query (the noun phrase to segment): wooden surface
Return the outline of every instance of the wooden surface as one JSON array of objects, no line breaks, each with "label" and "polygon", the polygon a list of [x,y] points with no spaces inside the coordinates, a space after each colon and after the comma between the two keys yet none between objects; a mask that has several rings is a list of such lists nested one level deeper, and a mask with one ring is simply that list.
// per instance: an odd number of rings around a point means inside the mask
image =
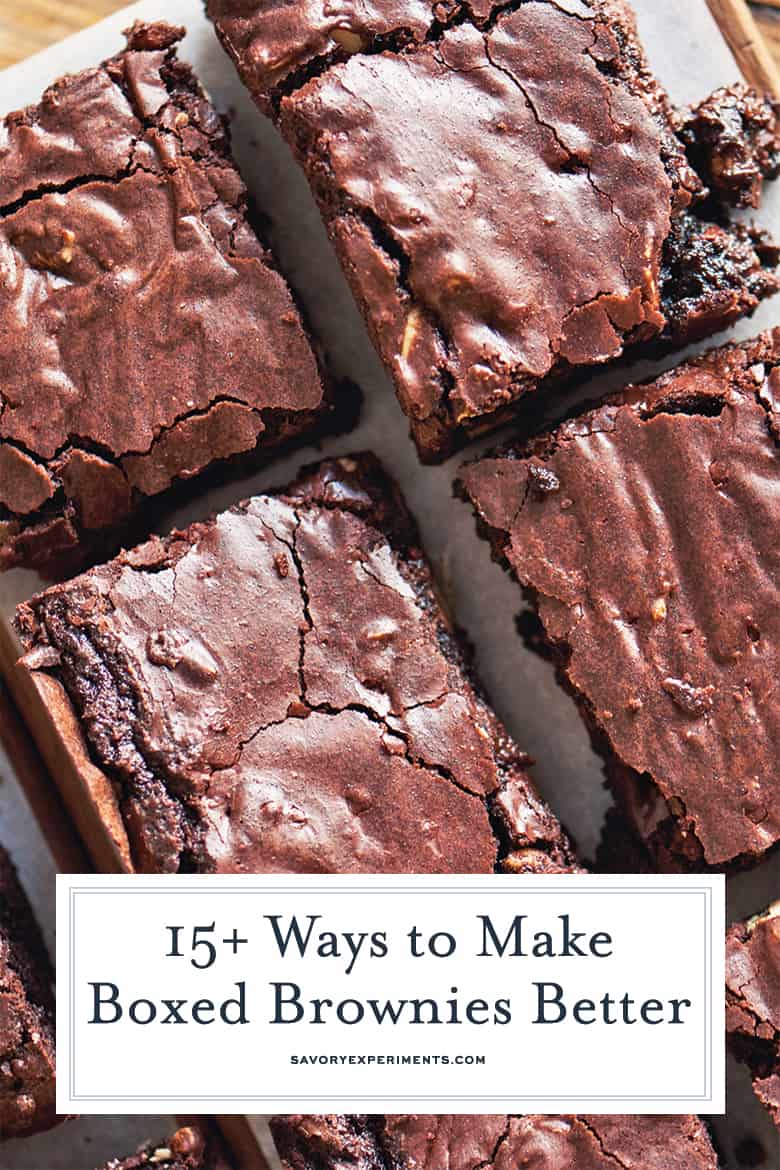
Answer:
[{"label": "wooden surface", "polygon": [[[122,0],[0,0],[0,68],[10,64],[45,47],[49,44],[95,22],[124,6]],[[765,0],[750,5],[776,62],[780,65],[780,0]],[[165,6],[161,3],[161,15]]]},{"label": "wooden surface", "polygon": [[[0,68],[8,65],[44,48],[48,45],[94,23],[125,5],[126,0],[0,0]],[[161,3],[161,14],[165,6]]]},{"label": "wooden surface", "polygon": [[766,0],[765,4],[752,4],[752,10],[758,26],[776,63],[780,66],[780,0]]},{"label": "wooden surface", "polygon": [[[708,5],[745,78],[758,93],[771,95],[780,100],[780,69],[769,45],[769,40],[764,37],[752,11],[745,0],[707,0]],[[776,13],[774,7],[756,15],[768,24],[769,18]]]}]

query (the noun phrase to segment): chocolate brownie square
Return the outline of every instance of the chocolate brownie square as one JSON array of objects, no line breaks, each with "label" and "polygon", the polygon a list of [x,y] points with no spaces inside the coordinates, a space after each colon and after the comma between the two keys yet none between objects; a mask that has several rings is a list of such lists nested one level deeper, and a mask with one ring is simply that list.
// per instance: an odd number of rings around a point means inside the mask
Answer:
[{"label": "chocolate brownie square", "polygon": [[49,1128],[56,1123],[55,1104],[55,1048],[53,974],[47,952],[31,910],[7,854],[0,847],[0,1140],[22,1136]]},{"label": "chocolate brownie square", "polygon": [[375,1115],[287,1116],[274,1117],[271,1127],[285,1170],[436,1170],[444,1166],[451,1170],[514,1170],[522,1166],[538,1170],[616,1170],[717,1170],[718,1161],[704,1125],[694,1116],[563,1116]]},{"label": "chocolate brownie square", "polygon": [[726,947],[727,1025],[731,1046],[737,1056],[749,1066],[756,1094],[780,1129],[780,901],[765,912],[746,922],[734,924],[728,932]]},{"label": "chocolate brownie square", "polygon": [[[676,112],[648,67],[628,5],[619,0],[536,0],[521,4],[452,0],[393,0],[287,3],[282,0],[206,0],[219,36],[260,108],[273,117],[305,168],[334,244],[380,355],[391,373],[423,460],[438,461],[469,437],[495,427],[521,407],[549,407],[554,388],[626,353],[635,357],[713,333],[755,309],[761,299],[777,290],[777,250],[745,227],[730,226],[722,199],[756,201],[762,177],[776,171],[777,115],[771,104],[733,88],[728,94],[739,124],[728,116],[725,97],[716,109]],[[750,162],[750,181],[734,178],[733,138]],[[711,200],[691,160],[714,182]]]},{"label": "chocolate brownie square", "polygon": [[780,330],[742,345],[718,349],[645,385],[631,386],[605,404],[520,447],[513,446],[463,467],[458,490],[470,500],[495,556],[513,574],[535,608],[540,625],[530,640],[553,656],[562,683],[573,694],[590,729],[624,814],[661,868],[719,868],[758,860],[780,840],[780,781],[777,768],[780,716],[775,690],[780,666],[780,547],[776,538],[780,523]]},{"label": "chocolate brownie square", "polygon": [[234,1170],[234,1164],[230,1159],[221,1141],[210,1126],[200,1125],[181,1127],[166,1143],[158,1145],[148,1145],[131,1157],[119,1160],[112,1160],[100,1170],[179,1170]]},{"label": "chocolate brownie square", "polygon": [[76,775],[65,795],[73,806],[94,802],[123,867],[150,872],[476,872],[568,869],[574,857],[558,823],[537,796],[525,771],[526,759],[498,722],[471,678],[467,655],[448,620],[400,493],[371,456],[330,460],[308,470],[286,490],[252,499],[210,521],[150,542],[34,599],[18,611],[26,665],[39,691],[44,716],[53,719],[59,749],[48,757],[55,777]]},{"label": "chocolate brownie square", "polygon": [[107,531],[126,523],[145,500],[225,459],[254,451],[254,459],[294,436],[331,428],[343,418],[321,380],[314,352],[289,289],[248,216],[247,193],[231,157],[225,124],[214,112],[191,69],[176,58],[176,45],[184,30],[162,24],[136,25],[128,34],[128,49],[100,66],[55,82],[38,105],[5,117],[0,130],[0,569],[17,563],[47,567],[75,564]]}]

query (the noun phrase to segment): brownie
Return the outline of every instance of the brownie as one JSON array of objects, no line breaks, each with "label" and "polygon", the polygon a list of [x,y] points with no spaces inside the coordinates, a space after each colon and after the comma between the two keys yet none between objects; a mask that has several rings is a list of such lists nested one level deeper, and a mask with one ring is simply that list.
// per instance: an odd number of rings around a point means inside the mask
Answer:
[{"label": "brownie", "polygon": [[[642,355],[713,333],[749,312],[778,287],[776,248],[747,227],[731,227],[718,194],[732,194],[726,132],[707,124],[705,172],[720,176],[711,198],[684,151],[688,141],[695,162],[699,119],[689,118],[683,143],[681,117],[649,71],[629,7],[620,0],[535,0],[521,4],[452,0],[397,0],[285,3],[280,0],[206,0],[219,36],[261,109],[273,116],[306,170],[334,244],[380,354],[390,371],[423,460],[436,462],[469,437],[495,427],[523,406],[545,407],[553,388],[623,354]],[[772,173],[758,124],[776,134],[776,111],[768,103],[734,89],[733,102],[744,126],[728,128],[761,173]]]},{"label": "brownie", "polygon": [[471,502],[496,558],[517,578],[541,623],[529,644],[542,641],[589,726],[623,813],[662,869],[719,868],[756,861],[780,839],[780,807],[777,765],[780,717],[775,691],[780,664],[780,549],[776,536],[780,522],[780,414],[780,329],[742,345],[716,350],[645,385],[631,386],[601,406],[520,447],[512,446],[463,467],[458,490]]},{"label": "brownie", "polygon": [[56,81],[37,106],[7,116],[0,127],[0,364],[0,566],[74,564],[109,530],[128,521],[146,499],[228,457],[267,450],[299,434],[335,426],[340,416],[321,380],[315,356],[290,291],[248,217],[247,192],[231,158],[226,127],[210,105],[191,70],[176,58],[176,44],[185,30],[162,24],[136,24],[128,35],[128,49],[99,67]]},{"label": "brownie", "polygon": [[53,587],[17,611],[29,671],[56,683],[46,702],[65,711],[64,728],[75,723],[97,768],[110,777],[133,867],[146,872],[474,872],[567,869],[574,859],[558,824],[536,795],[525,770],[527,760],[498,722],[472,680],[467,655],[447,618],[400,493],[371,456],[324,461],[284,491],[255,498],[169,539],[156,539],[64,585]]},{"label": "brownie", "polygon": [[769,1111],[776,1125],[780,1128],[780,901],[762,914],[746,922],[734,924],[728,932],[726,947],[727,1021],[730,1042],[735,1054],[749,1066],[756,1094]]},{"label": "brownie", "polygon": [[757,208],[760,204],[763,181],[768,178],[775,179],[780,171],[780,130],[778,124],[779,102],[761,99],[742,82],[732,86],[720,88],[684,116],[682,122],[682,138],[696,164],[697,171],[706,178],[707,185],[732,206]]},{"label": "brownie", "polygon": [[475,1115],[335,1116],[279,1116],[270,1123],[285,1170],[442,1170],[515,1170],[518,1166],[538,1170],[647,1170],[717,1170],[718,1162],[704,1124],[694,1116]]},{"label": "brownie", "polygon": [[160,1145],[149,1145],[134,1155],[124,1160],[111,1160],[100,1170],[144,1170],[148,1167],[157,1170],[233,1170],[233,1166],[220,1140],[209,1125],[183,1126],[166,1142]]},{"label": "brownie", "polygon": [[21,1136],[49,1128],[56,1123],[55,1106],[55,1052],[53,974],[48,955],[30,907],[18,881],[13,865],[0,847],[0,1140]]}]

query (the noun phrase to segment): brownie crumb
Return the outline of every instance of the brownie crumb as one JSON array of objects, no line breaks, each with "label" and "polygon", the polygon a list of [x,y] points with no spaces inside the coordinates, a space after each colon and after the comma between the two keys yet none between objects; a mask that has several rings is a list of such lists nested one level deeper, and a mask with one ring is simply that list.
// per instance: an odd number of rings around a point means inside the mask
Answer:
[{"label": "brownie crumb", "polygon": [[763,184],[766,179],[775,179],[780,171],[780,128],[778,124],[779,103],[760,96],[745,84],[739,83],[727,88],[720,88],[684,116],[680,132],[697,169],[716,195],[732,206],[757,208],[760,204]]}]

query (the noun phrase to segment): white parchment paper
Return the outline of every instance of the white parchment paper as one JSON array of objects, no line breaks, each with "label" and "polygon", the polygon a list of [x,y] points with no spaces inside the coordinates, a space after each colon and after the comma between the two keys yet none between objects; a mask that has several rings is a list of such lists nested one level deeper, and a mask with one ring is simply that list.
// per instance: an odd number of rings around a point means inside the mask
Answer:
[{"label": "white parchment paper", "polygon": [[[522,648],[513,620],[521,605],[518,589],[490,559],[488,546],[477,538],[470,508],[451,499],[458,457],[439,469],[420,466],[390,383],[374,353],[327,239],[307,186],[283,142],[250,101],[204,17],[201,0],[143,0],[91,28],[0,74],[0,114],[38,100],[43,89],[62,74],[95,64],[122,47],[121,31],[136,19],[166,19],[189,28],[180,54],[192,63],[219,108],[233,115],[234,153],[250,189],[272,220],[274,245],[282,268],[301,296],[335,371],[350,376],[365,392],[361,425],[350,435],[328,441],[321,450],[333,453],[372,448],[398,479],[419,521],[426,547],[460,622],[477,648],[478,669],[498,711],[520,744],[537,758],[535,775],[539,788],[577,840],[585,858],[593,854],[607,802],[601,771],[573,703],[557,688],[551,669]],[[677,103],[691,102],[737,77],[738,70],[703,0],[633,0],[651,63]],[[0,1170],[89,1170],[110,1156],[127,1152],[146,1137],[158,1139],[172,1126],[171,1118],[83,1119],[49,1135],[0,1146]],[[0,755],[0,837],[13,853],[50,941],[53,937],[53,863],[13,776],[13,762]],[[731,1068],[728,1122],[716,1124],[730,1168],[740,1165],[732,1151],[747,1135],[759,1135],[768,1156],[767,1169],[780,1170],[780,1141],[752,1096],[744,1069]],[[155,526],[158,532],[199,519],[261,489],[286,483],[301,464],[317,458],[321,451],[308,448],[250,478],[212,490],[176,513],[160,513]],[[730,910],[734,917],[757,911],[780,893],[779,859],[730,881]],[[0,616],[6,621],[17,604],[41,585],[34,574],[14,571],[0,578]],[[578,397],[593,396],[633,378],[649,376],[674,363],[673,358],[599,376]],[[743,323],[729,335],[743,338],[780,321],[780,303],[764,304],[752,322]],[[780,183],[757,217],[780,238]]]}]

